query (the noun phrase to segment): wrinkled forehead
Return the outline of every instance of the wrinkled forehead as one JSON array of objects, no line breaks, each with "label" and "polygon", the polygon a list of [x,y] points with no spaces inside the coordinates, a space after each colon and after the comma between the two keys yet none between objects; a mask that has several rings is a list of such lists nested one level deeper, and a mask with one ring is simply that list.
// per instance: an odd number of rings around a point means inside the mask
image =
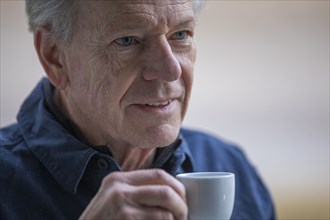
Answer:
[{"label": "wrinkled forehead", "polygon": [[80,1],[80,8],[81,18],[84,22],[87,20],[95,24],[99,24],[110,25],[114,23],[131,21],[132,19],[139,23],[139,18],[142,18],[148,16],[151,18],[156,19],[160,22],[168,24],[173,21],[174,22],[181,19],[187,19],[187,17],[194,18],[192,0],[103,0],[91,0],[87,1]]},{"label": "wrinkled forehead", "polygon": [[184,7],[188,9],[192,9],[192,0],[82,0],[84,1],[79,1],[79,4],[83,6],[85,8],[102,10],[121,11],[126,9],[127,10],[138,9],[142,7],[150,6],[167,9],[173,9],[177,8]]}]

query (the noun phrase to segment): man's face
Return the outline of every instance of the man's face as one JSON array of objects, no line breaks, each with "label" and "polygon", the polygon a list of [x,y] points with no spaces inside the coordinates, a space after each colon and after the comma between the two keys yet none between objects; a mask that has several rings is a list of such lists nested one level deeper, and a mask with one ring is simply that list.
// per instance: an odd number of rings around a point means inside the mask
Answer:
[{"label": "man's face", "polygon": [[194,16],[191,1],[185,0],[136,0],[132,1],[81,1],[78,25],[75,31],[72,42],[68,47],[64,48],[64,61],[69,80],[69,85],[65,92],[70,103],[74,119],[78,126],[88,127],[97,131],[104,141],[111,145],[123,145],[144,148],[158,147],[165,146],[173,142],[177,136],[188,105],[193,79],[193,66],[195,59],[195,47],[193,39],[194,25]]}]

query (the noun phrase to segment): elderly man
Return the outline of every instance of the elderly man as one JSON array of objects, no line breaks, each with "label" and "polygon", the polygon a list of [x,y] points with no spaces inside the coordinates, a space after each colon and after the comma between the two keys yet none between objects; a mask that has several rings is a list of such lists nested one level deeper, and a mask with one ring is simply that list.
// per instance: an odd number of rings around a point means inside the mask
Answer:
[{"label": "elderly man", "polygon": [[1,219],[131,219],[188,219],[184,186],[174,178],[177,173],[203,171],[227,171],[236,173],[236,195],[232,219],[270,219],[275,217],[271,198],[256,172],[239,149],[206,134],[181,128],[182,121],[186,113],[192,86],[195,57],[194,29],[197,15],[203,5],[200,1],[180,0],[132,0],[110,1],[26,0],[30,28],[34,35],[35,48],[46,75],[22,105],[17,117],[17,124],[1,129]]}]

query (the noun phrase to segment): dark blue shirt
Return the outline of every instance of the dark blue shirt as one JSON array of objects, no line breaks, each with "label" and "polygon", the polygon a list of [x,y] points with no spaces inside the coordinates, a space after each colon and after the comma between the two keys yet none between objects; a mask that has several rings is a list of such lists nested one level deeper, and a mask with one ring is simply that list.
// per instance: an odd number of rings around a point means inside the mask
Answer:
[{"label": "dark blue shirt", "polygon": [[[47,79],[43,79],[24,102],[17,116],[17,123],[1,129],[0,134],[1,145],[0,150],[0,161],[1,219],[78,219],[80,215],[96,193],[104,177],[114,171],[120,171],[120,167],[113,158],[111,152],[105,146],[88,146],[78,134],[74,133],[70,126],[70,122],[61,115],[52,101],[52,94],[53,88]],[[169,146],[158,149],[153,164],[153,168],[161,168],[173,175],[185,172],[212,171],[223,171],[235,173],[236,181],[236,190],[234,210],[231,219],[275,219],[275,214],[271,198],[254,167],[252,166],[239,148],[204,133],[185,129],[181,129],[180,134],[176,142]]]}]

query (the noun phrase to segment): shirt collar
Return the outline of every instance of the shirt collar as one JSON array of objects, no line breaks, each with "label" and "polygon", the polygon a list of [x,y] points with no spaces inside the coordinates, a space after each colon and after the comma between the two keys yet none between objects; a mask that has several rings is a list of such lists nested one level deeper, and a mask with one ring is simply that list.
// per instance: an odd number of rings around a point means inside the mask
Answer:
[{"label": "shirt collar", "polygon": [[51,113],[60,124],[74,136],[81,141],[84,142],[85,139],[81,133],[79,133],[75,127],[74,123],[66,117],[65,116],[55,103],[54,98],[55,87],[51,84],[49,80],[45,80],[43,84],[42,85],[44,93],[46,109]]},{"label": "shirt collar", "polygon": [[62,126],[55,118],[53,114],[48,111],[46,105],[44,88],[49,83],[48,79],[43,78],[41,81],[26,100],[25,100],[17,117],[18,125],[30,149],[62,187],[71,192],[76,192],[78,184],[84,172],[89,161],[96,151],[80,141],[69,133],[67,129]]},{"label": "shirt collar", "polygon": [[194,157],[193,157],[187,141],[185,139],[182,133],[180,132],[179,138],[180,137],[182,141],[181,142],[179,150],[180,149],[181,149],[185,156],[183,162],[182,160],[181,169],[176,172],[179,173],[194,172],[195,170],[195,168],[194,163],[195,165]]},{"label": "shirt collar", "polygon": [[194,160],[187,142],[184,138],[181,132],[180,133],[178,137],[174,143],[166,147],[160,149],[157,155],[156,153],[156,155],[155,161],[153,164],[153,168],[161,168],[163,169],[174,176],[177,174],[181,173],[190,172],[194,172]]}]

